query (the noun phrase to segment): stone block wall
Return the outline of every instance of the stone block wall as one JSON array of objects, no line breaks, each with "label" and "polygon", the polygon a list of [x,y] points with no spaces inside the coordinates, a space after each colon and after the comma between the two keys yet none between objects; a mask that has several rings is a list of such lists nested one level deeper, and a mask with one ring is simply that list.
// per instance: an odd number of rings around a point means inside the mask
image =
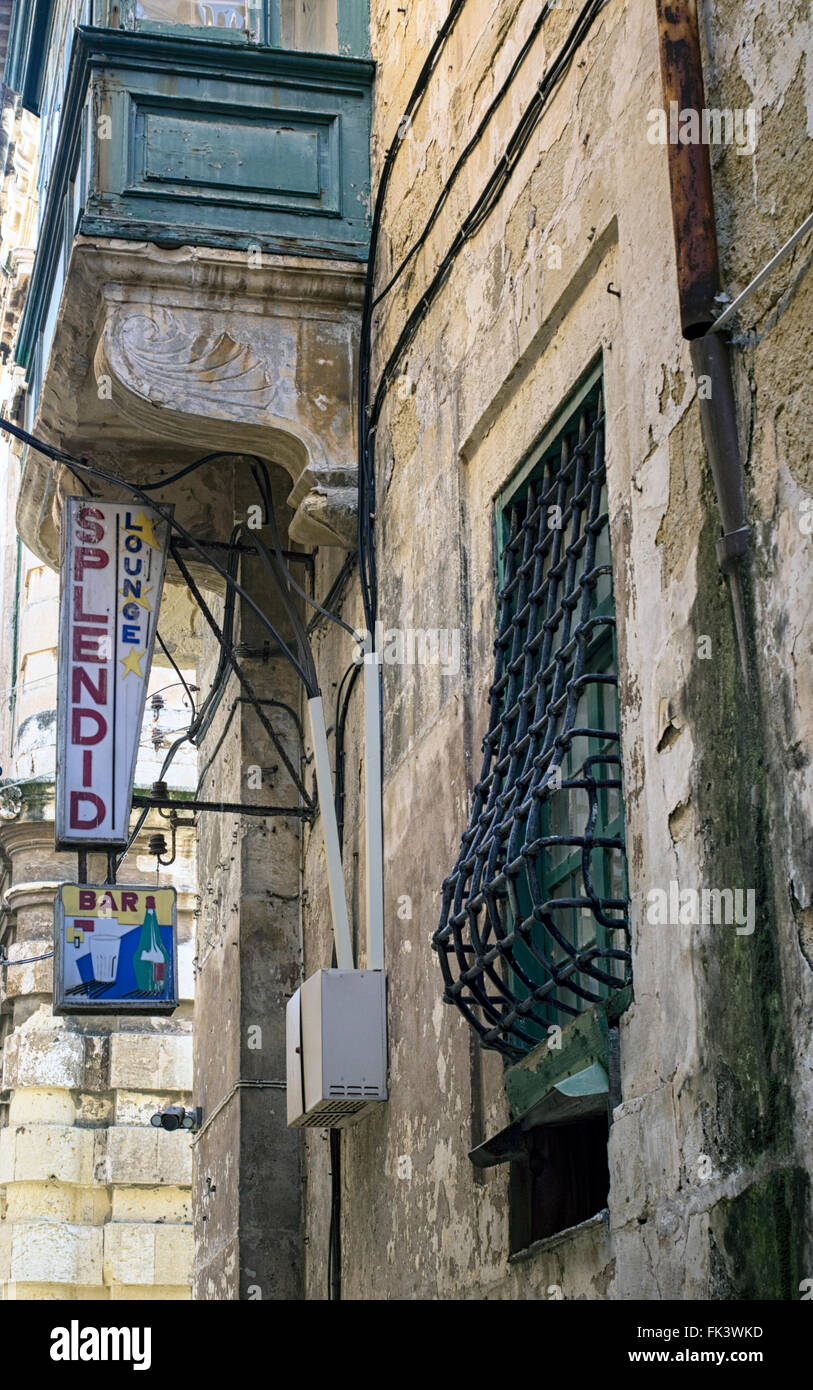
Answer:
[{"label": "stone block wall", "polygon": [[[9,969],[4,1005],[15,1012],[3,1048],[0,1143],[0,1279],[6,1299],[74,1299],[189,1298],[192,1262],[191,1188],[191,1136],[185,1131],[169,1133],[150,1124],[150,1116],[172,1104],[192,1105],[192,1002],[187,984],[184,1001],[173,1019],[54,1018],[50,1008],[51,960]],[[50,948],[46,930],[55,885],[47,882],[6,889],[5,904],[15,904],[16,939],[8,952],[12,960]],[[189,894],[180,895],[180,936],[190,938],[192,901]]]}]

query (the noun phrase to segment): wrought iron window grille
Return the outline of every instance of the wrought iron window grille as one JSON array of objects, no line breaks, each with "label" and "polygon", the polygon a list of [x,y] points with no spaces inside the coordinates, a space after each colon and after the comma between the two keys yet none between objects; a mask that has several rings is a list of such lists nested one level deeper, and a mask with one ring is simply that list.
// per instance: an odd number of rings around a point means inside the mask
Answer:
[{"label": "wrought iron window grille", "polygon": [[454,870],[443,884],[441,919],[433,939],[445,981],[444,999],[461,1010],[484,1046],[515,1060],[547,1038],[549,1029],[626,987],[631,981],[612,579],[604,449],[604,416],[599,379],[532,466],[498,517],[503,541],[495,670],[481,776],[474,790],[471,816]]}]

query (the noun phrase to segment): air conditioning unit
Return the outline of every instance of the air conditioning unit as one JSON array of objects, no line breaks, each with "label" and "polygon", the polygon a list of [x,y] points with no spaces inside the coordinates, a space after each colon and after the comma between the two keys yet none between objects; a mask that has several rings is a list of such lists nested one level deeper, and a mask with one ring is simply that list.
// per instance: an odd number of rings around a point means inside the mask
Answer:
[{"label": "air conditioning unit", "polygon": [[375,1103],[386,1101],[386,1001],[385,974],[382,970],[322,969],[305,981],[291,998],[286,1010],[287,1070],[287,1121],[289,1127],[341,1128],[352,1124]]}]

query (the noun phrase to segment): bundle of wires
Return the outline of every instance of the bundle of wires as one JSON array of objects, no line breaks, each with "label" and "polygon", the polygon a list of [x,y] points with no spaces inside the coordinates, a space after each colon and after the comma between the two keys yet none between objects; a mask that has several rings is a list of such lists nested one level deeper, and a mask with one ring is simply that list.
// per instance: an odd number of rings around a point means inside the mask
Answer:
[{"label": "bundle of wires", "polygon": [[380,374],[371,405],[370,394],[373,311],[396,284],[405,269],[427,241],[454,184],[511,87],[556,0],[545,0],[507,75],[450,172],[423,229],[382,290],[375,295],[376,262],[384,207],[397,154],[428,86],[430,78],[465,0],[456,0],[432,46],[383,163],[374,207],[360,339],[358,493],[358,543],[363,605],[368,629],[373,632],[377,610],[377,571],[375,549],[376,486],[375,469],[375,444],[377,427],[388,390],[403,356],[447,280],[464,244],[478,232],[498,202],[551,97],[565,75],[597,16],[610,0],[587,0],[554,60],[549,65],[509,139],[504,152],[477,199],[457,231],[415,307],[410,312]]}]

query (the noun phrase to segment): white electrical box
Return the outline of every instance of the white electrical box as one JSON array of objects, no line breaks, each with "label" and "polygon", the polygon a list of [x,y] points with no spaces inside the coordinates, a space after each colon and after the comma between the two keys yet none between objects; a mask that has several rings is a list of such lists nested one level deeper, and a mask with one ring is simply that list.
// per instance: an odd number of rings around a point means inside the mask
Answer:
[{"label": "white electrical box", "polygon": [[290,999],[286,1013],[287,1089],[287,1121],[289,1127],[341,1128],[353,1123],[374,1103],[386,1100],[386,1004],[385,973],[380,970],[322,969],[305,981]]}]

